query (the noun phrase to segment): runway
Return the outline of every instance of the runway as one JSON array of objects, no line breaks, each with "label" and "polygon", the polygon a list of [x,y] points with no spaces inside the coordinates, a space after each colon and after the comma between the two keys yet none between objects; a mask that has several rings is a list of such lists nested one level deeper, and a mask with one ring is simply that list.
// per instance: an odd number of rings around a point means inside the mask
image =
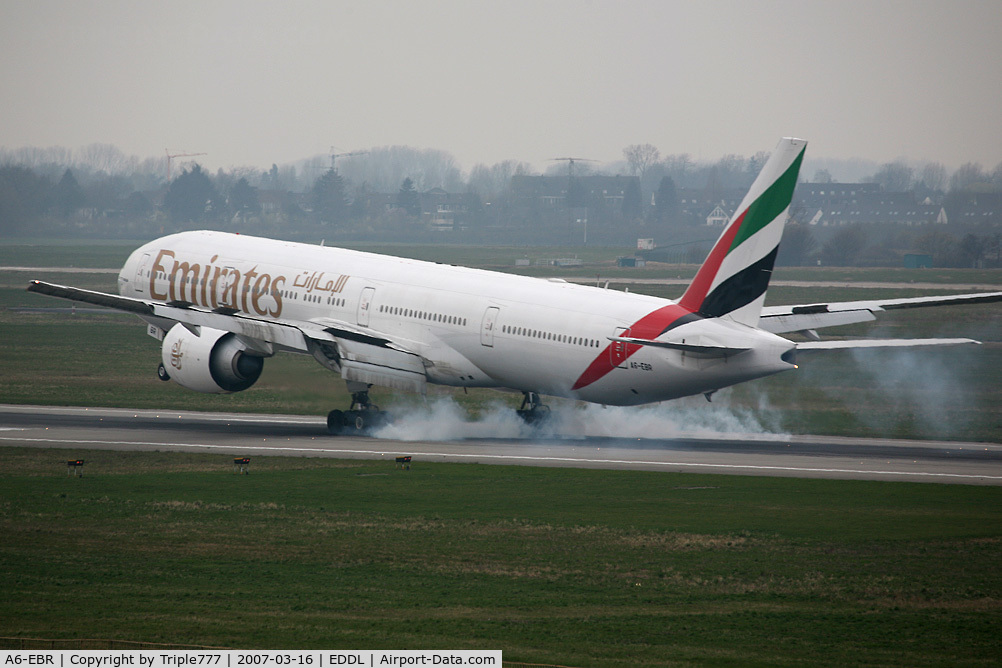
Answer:
[{"label": "runway", "polygon": [[396,456],[411,455],[415,466],[424,461],[540,466],[820,478],[1002,485],[1002,444],[891,440],[787,435],[724,435],[717,437],[626,438],[537,436],[522,438],[482,438],[444,441],[403,441],[360,436],[328,436],[323,418],[315,417],[115,409],[0,405],[0,446],[61,448],[71,450],[107,449],[177,451],[218,453],[222,456],[289,456],[384,460],[391,463]]}]

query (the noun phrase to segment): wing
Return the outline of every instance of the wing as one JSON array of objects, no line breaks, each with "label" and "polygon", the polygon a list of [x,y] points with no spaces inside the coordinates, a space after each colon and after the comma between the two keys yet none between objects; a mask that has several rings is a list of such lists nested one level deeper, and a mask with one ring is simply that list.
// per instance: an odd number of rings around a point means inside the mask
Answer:
[{"label": "wing", "polygon": [[408,342],[389,338],[380,332],[342,321],[324,318],[311,321],[267,320],[236,312],[230,308],[204,309],[185,302],[162,303],[37,281],[29,282],[28,291],[106,307],[135,314],[165,330],[177,322],[196,334],[204,327],[235,333],[249,348],[262,355],[271,355],[278,349],[311,354],[324,366],[339,373],[347,380],[381,385],[397,389],[424,392],[426,383],[425,361]]},{"label": "wing", "polygon": [[758,325],[761,328],[774,333],[795,332],[808,332],[821,328],[870,321],[876,319],[876,313],[890,310],[966,304],[991,303],[1002,301],[1002,292],[968,294],[864,301],[819,303],[804,305],[764,307]]}]

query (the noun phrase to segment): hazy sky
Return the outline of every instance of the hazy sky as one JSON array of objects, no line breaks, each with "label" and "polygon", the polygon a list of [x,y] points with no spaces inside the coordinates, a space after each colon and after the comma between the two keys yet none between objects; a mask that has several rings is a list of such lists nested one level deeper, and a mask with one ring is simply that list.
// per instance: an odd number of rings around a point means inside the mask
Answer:
[{"label": "hazy sky", "polygon": [[0,0],[0,147],[111,144],[143,158],[181,149],[209,154],[199,160],[209,168],[282,164],[338,148],[347,151],[397,144],[450,151],[464,168],[514,158],[545,168],[548,158],[568,156],[617,161],[628,144],[653,143],[665,154],[686,152],[705,160],[772,149],[780,135],[808,138],[813,157],[938,160],[952,168],[973,160],[991,169],[1002,160],[1002,5],[1001,1],[805,2],[540,1],[295,1],[210,0],[151,2]]}]

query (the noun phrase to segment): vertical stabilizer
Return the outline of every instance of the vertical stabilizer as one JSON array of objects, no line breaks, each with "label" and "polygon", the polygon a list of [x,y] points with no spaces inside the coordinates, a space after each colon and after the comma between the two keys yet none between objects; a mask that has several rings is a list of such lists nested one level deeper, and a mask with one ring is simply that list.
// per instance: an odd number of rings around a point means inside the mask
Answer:
[{"label": "vertical stabilizer", "polygon": [[784,138],[778,144],[679,302],[681,307],[705,317],[727,317],[743,324],[756,327],[775,261],[807,142],[800,139]]}]

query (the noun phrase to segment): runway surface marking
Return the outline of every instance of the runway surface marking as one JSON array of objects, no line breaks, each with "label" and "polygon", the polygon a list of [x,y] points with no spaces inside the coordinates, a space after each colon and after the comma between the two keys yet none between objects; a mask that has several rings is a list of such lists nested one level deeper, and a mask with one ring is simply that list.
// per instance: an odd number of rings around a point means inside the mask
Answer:
[{"label": "runway surface marking", "polygon": [[[1002,476],[929,472],[801,467],[737,464],[725,464],[682,462],[666,462],[647,460],[627,460],[521,455],[421,452],[421,456],[479,460],[486,459],[537,462],[579,463],[605,465],[634,465],[639,464],[662,467],[681,467],[738,470],[865,475],[905,476],[912,477],[919,476],[946,479],[1002,480]],[[23,438],[0,437],[0,441],[8,441],[80,445],[156,446],[164,447],[238,451],[297,452],[354,455],[368,455],[407,454],[402,451],[351,449],[284,447],[272,446],[246,446],[164,442]]]}]

